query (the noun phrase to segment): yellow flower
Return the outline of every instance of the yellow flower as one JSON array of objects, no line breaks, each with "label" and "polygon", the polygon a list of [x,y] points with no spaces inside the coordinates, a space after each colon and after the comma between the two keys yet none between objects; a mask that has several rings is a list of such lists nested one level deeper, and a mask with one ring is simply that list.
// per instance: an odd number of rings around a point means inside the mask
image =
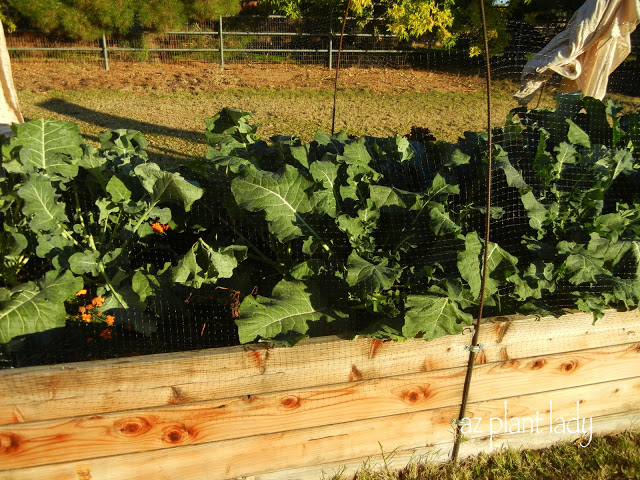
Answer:
[{"label": "yellow flower", "polygon": [[82,320],[88,323],[89,322],[91,321],[92,316],[90,314],[84,313],[82,315]]},{"label": "yellow flower", "polygon": [[87,290],[86,289],[82,289],[78,291],[75,295],[76,296],[80,296],[85,295],[87,294]]},{"label": "yellow flower", "polygon": [[112,315],[107,315],[105,321],[109,326],[113,325],[115,321],[115,317]]}]

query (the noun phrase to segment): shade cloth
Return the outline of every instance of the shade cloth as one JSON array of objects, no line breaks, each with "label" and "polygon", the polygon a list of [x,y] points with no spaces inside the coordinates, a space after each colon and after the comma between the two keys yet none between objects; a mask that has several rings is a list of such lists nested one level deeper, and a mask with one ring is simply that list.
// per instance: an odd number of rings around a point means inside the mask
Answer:
[{"label": "shade cloth", "polygon": [[3,28],[1,21],[0,23],[0,117],[0,134],[4,134],[11,133],[10,124],[15,123],[21,123],[24,121],[20,110],[11,70],[10,60]]},{"label": "shade cloth", "polygon": [[609,76],[631,52],[630,36],[640,21],[640,0],[587,0],[573,15],[564,31],[557,35],[539,52],[528,61],[523,70],[521,78],[523,84],[513,97],[525,106],[534,96],[536,92],[548,79],[555,72],[563,76],[565,90],[572,91],[581,90],[584,95],[594,97],[602,100],[605,95]]}]

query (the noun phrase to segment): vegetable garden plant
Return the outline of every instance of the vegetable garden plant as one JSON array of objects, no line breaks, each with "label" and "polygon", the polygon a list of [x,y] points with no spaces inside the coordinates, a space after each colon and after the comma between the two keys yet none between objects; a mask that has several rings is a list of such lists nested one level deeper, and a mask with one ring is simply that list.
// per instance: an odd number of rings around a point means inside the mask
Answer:
[{"label": "vegetable garden plant", "polygon": [[[472,321],[480,297],[485,206],[486,134],[466,133],[456,144],[402,137],[351,139],[344,132],[331,136],[319,131],[309,144],[293,136],[261,140],[248,113],[226,108],[206,122],[207,155],[189,165],[169,171],[148,160],[145,140],[139,132],[118,130],[102,134],[100,149],[84,143],[75,124],[41,119],[14,126],[15,136],[2,147],[0,210],[3,220],[0,235],[0,341],[7,349],[24,335],[74,323],[93,323],[131,328],[148,336],[166,320],[169,304],[188,320],[189,311],[222,287],[236,292],[226,307],[230,322],[235,322],[239,342],[268,341],[289,346],[309,335],[334,333],[400,340],[411,337],[428,339],[459,332]],[[494,195],[485,302],[486,315],[559,313],[559,307],[576,308],[600,318],[606,308],[635,308],[640,298],[640,113],[621,115],[618,106],[578,95],[559,95],[557,109],[512,110],[503,127],[494,129]]]}]

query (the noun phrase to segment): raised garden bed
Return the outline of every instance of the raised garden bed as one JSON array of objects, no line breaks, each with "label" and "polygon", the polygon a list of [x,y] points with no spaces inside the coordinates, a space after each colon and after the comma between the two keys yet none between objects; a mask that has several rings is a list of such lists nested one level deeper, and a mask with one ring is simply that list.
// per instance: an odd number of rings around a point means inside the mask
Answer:
[{"label": "raised garden bed", "polygon": [[[370,456],[374,463],[393,451],[393,465],[401,467],[411,458],[427,455],[446,460],[454,439],[451,421],[457,419],[471,335],[467,332],[430,341],[384,342],[363,338],[352,341],[329,337],[311,339],[291,348],[256,345],[0,371],[0,478],[10,480],[55,479],[236,479],[320,479],[321,475],[356,469]],[[507,446],[540,447],[568,439],[588,445],[590,436],[635,427],[640,419],[640,312],[608,312],[595,326],[590,315],[579,313],[556,318],[492,318],[483,323],[479,336],[484,346],[476,362],[467,413],[472,421],[461,448],[462,456]]]},{"label": "raised garden bed", "polygon": [[[140,132],[118,130],[102,134],[100,149],[85,144],[73,124],[43,120],[23,124],[2,152],[0,254],[0,407],[0,478],[284,478],[311,478],[346,463],[351,468],[370,456],[392,452],[399,461],[418,454],[449,456],[466,373],[472,319],[482,304],[485,316],[464,427],[463,455],[504,445],[539,446],[578,436],[586,446],[591,435],[628,428],[638,416],[640,304],[640,116],[574,94],[560,99],[558,109],[514,110],[495,134],[491,209],[487,204],[486,135],[468,133],[455,144],[435,142],[426,129],[414,129],[411,137],[350,139],[345,133],[329,136],[319,131],[311,144],[289,136],[261,141],[248,113],[227,108],[207,122],[208,153],[179,171],[149,162]],[[488,211],[491,222],[489,243],[483,233]]]}]

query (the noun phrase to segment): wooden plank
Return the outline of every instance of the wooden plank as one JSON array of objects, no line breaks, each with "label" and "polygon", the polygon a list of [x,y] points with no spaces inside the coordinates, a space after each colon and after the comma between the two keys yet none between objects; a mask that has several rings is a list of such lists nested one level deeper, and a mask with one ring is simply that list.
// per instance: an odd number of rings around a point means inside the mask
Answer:
[{"label": "wooden plank", "polygon": [[[428,342],[412,340],[403,343],[383,342],[366,339],[351,341],[328,337],[310,340],[292,349],[274,348],[258,345],[70,364],[0,371],[0,425],[60,418],[84,414],[96,414],[141,408],[147,408],[247,395],[259,395],[273,391],[283,384],[295,389],[390,376],[466,366],[468,353],[464,348],[470,341],[471,332],[467,331],[461,335],[445,337]],[[514,318],[500,317],[488,320],[481,328],[480,338],[485,347],[478,360],[488,362],[612,345],[636,341],[640,332],[640,315],[636,310],[629,312],[610,312],[594,326],[590,315],[572,314],[559,318]]]},{"label": "wooden plank", "polygon": [[[453,429],[449,421],[457,415],[457,406],[332,425],[254,436],[238,439],[177,447],[168,452],[163,450],[112,456],[0,472],[0,480],[42,479],[51,480],[76,478],[80,467],[95,480],[121,479],[140,480],[179,478],[187,480],[208,479],[229,479],[299,468],[343,462],[379,454],[381,445],[387,453],[396,449],[403,451],[451,442]],[[549,392],[513,397],[508,400],[508,415],[533,416],[538,412],[545,412],[552,401],[554,424],[558,424],[558,417],[570,418],[576,415],[576,402],[581,400],[579,413],[581,417],[624,414],[629,421],[635,420],[640,409],[640,378],[629,379]],[[470,412],[486,419],[503,417],[504,411],[504,400],[491,400],[470,405]],[[469,434],[469,438],[480,438],[486,443],[487,431]],[[541,413],[540,426],[543,432],[550,422],[545,414]],[[551,431],[549,438],[554,439],[562,434]],[[597,422],[592,425],[594,432],[599,432]],[[538,434],[527,433],[522,435],[534,437]],[[79,445],[66,445],[77,450]]]},{"label": "wooden plank", "polygon": [[[0,470],[63,461],[101,457],[106,448],[112,455],[169,448],[187,444],[196,444],[325,425],[327,421],[339,423],[459,405],[466,370],[458,368],[446,370],[318,388],[290,390],[248,398],[236,397],[219,402],[203,402],[161,409],[148,409],[31,423],[16,424],[0,429],[0,436],[13,439],[11,453],[0,457]],[[492,364],[479,365],[475,371],[469,401],[475,402],[572,387],[624,378],[640,372],[640,344],[629,344]],[[83,446],[76,449],[69,449],[69,445]]]},{"label": "wooden plank", "polygon": [[[344,478],[351,478],[366,465],[375,470],[381,470],[386,467],[398,470],[403,469],[411,463],[424,462],[434,462],[438,463],[449,462],[453,443],[447,442],[416,449],[394,451],[367,457],[352,459],[346,462],[341,462],[243,477],[243,480],[309,480],[330,479],[338,474],[342,474]],[[563,434],[544,432],[533,436],[522,433],[517,433],[497,436],[494,440],[501,446],[493,450],[493,453],[506,448],[511,448],[516,450],[545,448],[560,442],[574,442],[580,437],[568,432]],[[640,410],[609,415],[594,417],[593,421],[597,428],[597,435],[602,436],[618,433],[628,430],[638,431],[640,427]],[[467,441],[462,443],[459,455],[460,460],[483,453],[490,453],[487,444],[487,440],[480,438]]]}]

